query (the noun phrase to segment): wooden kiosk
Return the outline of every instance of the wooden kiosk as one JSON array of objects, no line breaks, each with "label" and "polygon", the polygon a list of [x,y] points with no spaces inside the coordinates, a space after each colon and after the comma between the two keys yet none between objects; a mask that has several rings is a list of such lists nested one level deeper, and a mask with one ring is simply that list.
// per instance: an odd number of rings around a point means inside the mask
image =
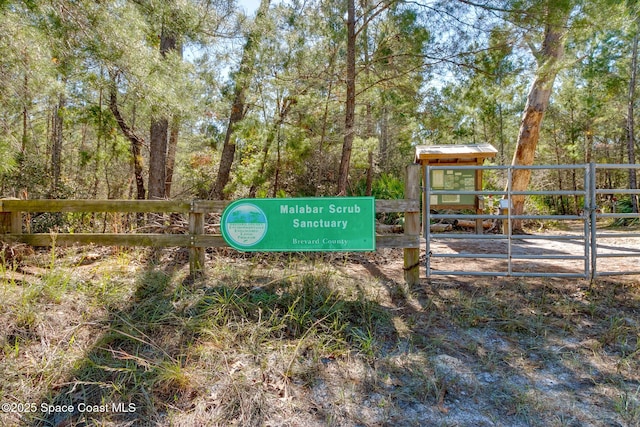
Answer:
[{"label": "wooden kiosk", "polygon": [[[425,176],[426,166],[482,166],[486,158],[494,158],[497,154],[497,150],[490,144],[473,144],[469,145],[422,145],[416,146],[415,162],[421,164],[423,181]],[[432,190],[482,191],[482,169],[455,170],[451,169],[431,170],[430,178],[431,188],[423,191],[422,204],[425,208],[427,194]],[[484,207],[482,197],[477,195],[440,194],[429,196],[430,205],[432,209],[450,209],[454,210],[467,209],[475,209],[477,214],[482,214]],[[483,230],[481,219],[476,219],[476,233],[481,234]],[[426,212],[423,207],[422,221],[426,223]],[[427,186],[423,182],[423,187]]]}]

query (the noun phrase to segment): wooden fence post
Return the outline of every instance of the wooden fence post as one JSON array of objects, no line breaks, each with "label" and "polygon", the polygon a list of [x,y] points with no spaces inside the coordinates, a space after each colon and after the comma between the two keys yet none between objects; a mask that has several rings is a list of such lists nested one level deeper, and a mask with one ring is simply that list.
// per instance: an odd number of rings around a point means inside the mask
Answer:
[{"label": "wooden fence post", "polygon": [[[5,234],[9,233],[14,234],[22,234],[22,216],[21,212],[8,211],[4,211],[3,206],[2,200],[0,200],[0,234]],[[19,200],[11,198],[12,199],[2,199],[5,200]]]},{"label": "wooden fence post", "polygon": [[189,216],[189,232],[190,236],[189,263],[190,273],[191,277],[196,277],[200,276],[204,273],[205,257],[205,251],[203,247],[196,246],[196,236],[203,235],[204,233],[204,213],[196,211],[196,205],[195,201],[192,201]]},{"label": "wooden fence post", "polygon": [[[419,283],[420,248],[404,248],[404,276],[406,285],[410,287]],[[407,165],[405,180],[405,199],[420,201],[420,176],[421,166],[418,164]],[[404,234],[408,236],[420,236],[420,212],[405,212]]]},{"label": "wooden fence post", "polygon": [[8,212],[4,212],[2,204],[2,200],[0,200],[0,234],[4,234],[9,232],[11,227],[11,220],[10,213]]}]

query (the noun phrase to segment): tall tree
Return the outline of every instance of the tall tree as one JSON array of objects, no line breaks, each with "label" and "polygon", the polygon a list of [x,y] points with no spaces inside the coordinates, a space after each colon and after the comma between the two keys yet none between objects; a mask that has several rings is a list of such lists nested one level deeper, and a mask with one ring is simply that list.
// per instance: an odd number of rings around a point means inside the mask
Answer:
[{"label": "tall tree", "polygon": [[[629,85],[628,98],[627,121],[627,155],[629,164],[635,164],[635,129],[634,108],[635,100],[638,60],[638,49],[640,21],[640,17],[634,18],[633,32],[633,36]],[[637,175],[635,169],[629,169],[629,189],[637,189]],[[638,213],[638,198],[635,194],[631,196],[633,213]]]},{"label": "tall tree", "polygon": [[347,45],[346,62],[346,90],[345,113],[345,123],[344,138],[340,165],[339,170],[337,192],[338,195],[346,195],[351,155],[355,132],[356,72],[356,33],[355,0],[347,0],[347,17],[346,26],[347,36],[346,41]]},{"label": "tall tree", "polygon": [[144,139],[138,135],[134,130],[127,122],[119,110],[117,99],[117,89],[116,76],[112,72],[111,80],[109,106],[111,111],[115,118],[118,125],[122,132],[129,141],[131,149],[131,157],[133,165],[134,175],[136,186],[136,199],[141,200],[146,198],[146,192],[144,180],[142,148],[144,144]]},{"label": "tall tree", "polygon": [[[541,4],[542,8],[541,21],[544,25],[544,37],[540,48],[530,45],[537,64],[536,72],[528,94],[520,125],[515,153],[512,162],[513,166],[528,166],[533,165],[543,119],[548,106],[556,76],[562,64],[567,33],[567,25],[569,17],[574,5],[572,1],[562,1],[544,0]],[[531,169],[515,169],[512,175],[511,188],[515,191],[525,191],[530,183]],[[524,195],[517,195],[512,198],[514,213],[521,214],[524,210]],[[521,229],[521,222],[514,222],[514,229]]]},{"label": "tall tree", "polygon": [[179,134],[180,124],[181,122],[179,116],[175,115],[173,116],[169,131],[167,152],[165,186],[165,197],[170,199],[175,169],[176,157]]},{"label": "tall tree", "polygon": [[[278,107],[278,113],[267,132],[261,154],[262,154],[257,173],[253,177],[251,186],[249,190],[249,198],[255,198],[256,196],[259,183],[263,180],[263,177],[268,160],[269,152],[274,140],[277,138],[281,127],[295,102],[295,98],[289,97],[283,99]],[[274,194],[276,191],[276,185],[274,185]]]},{"label": "tall tree", "polygon": [[65,98],[63,94],[59,94],[56,106],[52,109],[51,118],[51,182],[50,197],[55,197],[59,196],[60,183],[62,170],[61,168],[64,124]]},{"label": "tall tree", "polygon": [[[431,37],[417,11],[418,5],[390,0],[374,1],[360,0],[360,12],[355,4],[347,3],[346,38],[346,74],[345,125],[337,190],[338,194],[346,194],[352,151],[366,151],[367,160],[360,164],[369,172],[368,181],[373,180],[373,149],[379,149],[377,165],[395,167],[394,157],[407,155],[399,146],[392,147],[390,143],[404,141],[406,133],[413,133],[411,121],[417,116],[418,93],[423,82],[425,69],[425,48]],[[407,121],[402,125],[398,124],[402,131],[394,134],[388,131],[394,120]],[[364,117],[361,125],[357,126],[356,117]],[[378,138],[377,147],[369,143]]]},{"label": "tall tree", "polygon": [[245,117],[247,110],[246,99],[252,79],[254,71],[254,66],[256,59],[256,50],[262,31],[262,26],[263,22],[266,18],[270,4],[270,0],[261,0],[260,6],[256,14],[253,26],[249,32],[245,43],[239,68],[234,77],[234,83],[233,98],[223,145],[220,163],[216,180],[211,192],[212,199],[223,199],[226,197],[225,192],[225,188],[230,178],[230,174],[236,150],[236,143],[233,135],[236,127],[241,120]]},{"label": "tall tree", "polygon": [[[166,196],[167,172],[168,139],[169,137],[169,120],[165,114],[161,112],[156,112],[156,117],[152,118],[150,130],[150,148],[149,171],[149,191],[148,195],[149,199],[164,199]],[[172,18],[171,14],[163,13],[159,49],[162,58],[166,58],[169,53],[178,50],[178,44],[176,32],[169,24]]]}]

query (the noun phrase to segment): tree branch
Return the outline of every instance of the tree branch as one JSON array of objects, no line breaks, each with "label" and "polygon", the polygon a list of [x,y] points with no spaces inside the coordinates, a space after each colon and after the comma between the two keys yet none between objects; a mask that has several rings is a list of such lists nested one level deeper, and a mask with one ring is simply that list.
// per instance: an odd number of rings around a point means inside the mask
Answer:
[{"label": "tree branch", "polygon": [[[388,0],[382,0],[369,10],[375,10],[375,12],[369,16],[364,20],[359,28],[355,32],[355,37],[357,37],[364,28],[366,28],[367,24],[370,22],[383,12],[391,7],[393,4],[398,2],[398,0],[393,0],[386,2]],[[379,9],[375,9],[382,5]]]},{"label": "tree branch", "polygon": [[113,81],[110,90],[109,107],[115,118],[121,130],[127,139],[131,142],[140,146],[144,145],[144,139],[137,135],[133,130],[127,123],[121,113],[117,104],[117,91],[115,81]]}]

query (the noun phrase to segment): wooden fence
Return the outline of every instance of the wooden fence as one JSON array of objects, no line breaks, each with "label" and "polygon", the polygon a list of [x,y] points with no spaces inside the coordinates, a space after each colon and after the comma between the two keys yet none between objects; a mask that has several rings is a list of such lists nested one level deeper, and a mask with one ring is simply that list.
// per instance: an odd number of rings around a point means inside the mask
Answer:
[{"label": "wooden fence", "polygon": [[[60,200],[56,199],[32,200],[0,199],[0,240],[10,243],[25,243],[32,246],[70,245],[77,244],[81,245],[90,244],[132,247],[137,246],[160,247],[189,247],[190,274],[195,275],[202,274],[205,261],[205,247],[224,247],[228,246],[220,234],[205,234],[205,213],[221,213],[230,202],[205,200],[183,201],[157,200]],[[45,212],[90,213],[106,212],[111,213],[176,213],[188,215],[188,234],[132,233],[23,233],[24,214]],[[377,234],[376,239],[376,248],[404,248],[404,262],[405,280],[408,285],[418,284],[419,270],[420,236],[420,165],[409,165],[407,169],[405,189],[405,199],[393,200],[376,200],[376,213],[405,212],[404,234]]]}]

